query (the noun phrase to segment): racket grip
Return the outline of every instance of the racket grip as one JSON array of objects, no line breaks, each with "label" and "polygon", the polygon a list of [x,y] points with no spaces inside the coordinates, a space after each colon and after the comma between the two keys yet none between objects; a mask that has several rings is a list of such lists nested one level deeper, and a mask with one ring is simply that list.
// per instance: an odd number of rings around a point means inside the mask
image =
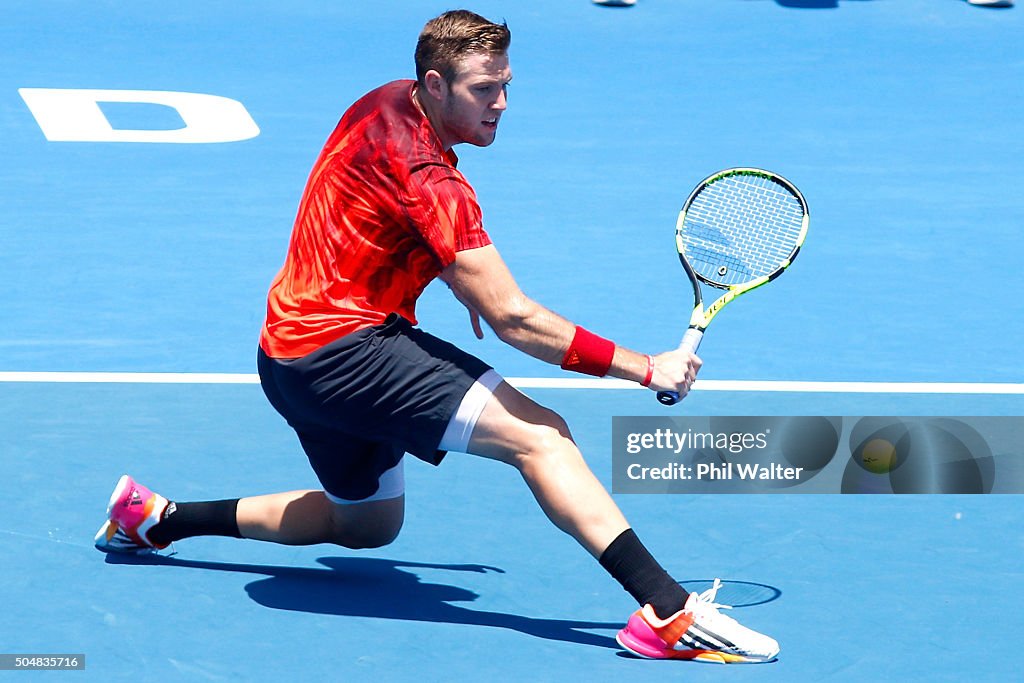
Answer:
[{"label": "racket grip", "polygon": [[[703,336],[703,331],[695,328],[689,328],[684,335],[679,348],[687,351],[691,353],[695,353],[699,347]],[[657,393],[657,400],[664,405],[669,406],[676,404],[681,400],[678,392],[672,391],[662,391]]]},{"label": "racket grip", "polygon": [[695,353],[699,347],[704,334],[702,330],[695,328],[688,328],[683,337],[680,344],[680,349],[685,349],[691,353]]}]

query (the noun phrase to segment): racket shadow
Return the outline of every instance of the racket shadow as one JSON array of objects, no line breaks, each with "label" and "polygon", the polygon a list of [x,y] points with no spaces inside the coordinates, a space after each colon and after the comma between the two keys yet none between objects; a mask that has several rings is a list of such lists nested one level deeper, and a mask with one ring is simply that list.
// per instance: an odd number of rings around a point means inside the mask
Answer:
[{"label": "racket shadow", "polygon": [[267,608],[316,614],[383,619],[401,621],[454,624],[506,629],[543,639],[621,650],[613,637],[591,633],[587,630],[618,630],[624,623],[599,622],[538,618],[506,613],[471,609],[454,603],[473,602],[480,595],[460,586],[424,581],[414,569],[428,569],[482,573],[505,573],[501,568],[471,564],[434,564],[375,558],[326,557],[317,559],[323,568],[274,566],[181,559],[175,556],[123,556],[108,554],[106,560],[110,564],[156,565],[257,575],[265,577],[245,585],[245,591],[253,601]]},{"label": "racket shadow", "polygon": [[[729,580],[721,580],[721,585],[714,602],[737,608],[751,607],[766,604],[780,598],[782,594],[782,590],[770,585],[752,582]],[[687,591],[700,593],[712,588],[714,581],[706,579],[678,581]]]}]

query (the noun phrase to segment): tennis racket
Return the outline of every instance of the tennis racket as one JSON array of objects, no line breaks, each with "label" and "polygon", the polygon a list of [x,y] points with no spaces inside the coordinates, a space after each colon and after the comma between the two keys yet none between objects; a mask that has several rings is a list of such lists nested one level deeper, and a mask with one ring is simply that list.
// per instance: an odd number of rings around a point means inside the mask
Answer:
[{"label": "tennis racket", "polygon": [[[768,171],[752,168],[734,168],[718,172],[703,180],[687,198],[677,220],[675,238],[680,261],[693,287],[694,305],[688,328],[679,347],[696,353],[707,327],[724,306],[739,296],[775,279],[794,261],[807,234],[809,215],[805,199],[797,188],[782,177]],[[727,291],[707,307],[703,305],[700,283]],[[680,400],[678,392],[664,391],[656,395],[663,405],[673,405]]]}]

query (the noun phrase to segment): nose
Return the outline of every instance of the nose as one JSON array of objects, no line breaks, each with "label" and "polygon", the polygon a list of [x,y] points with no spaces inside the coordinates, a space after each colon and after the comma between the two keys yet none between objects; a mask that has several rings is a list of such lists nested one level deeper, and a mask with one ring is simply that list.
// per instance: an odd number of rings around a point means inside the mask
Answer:
[{"label": "nose", "polygon": [[508,98],[507,93],[507,89],[504,86],[499,93],[497,100],[492,104],[492,108],[501,111],[505,111],[507,108]]}]

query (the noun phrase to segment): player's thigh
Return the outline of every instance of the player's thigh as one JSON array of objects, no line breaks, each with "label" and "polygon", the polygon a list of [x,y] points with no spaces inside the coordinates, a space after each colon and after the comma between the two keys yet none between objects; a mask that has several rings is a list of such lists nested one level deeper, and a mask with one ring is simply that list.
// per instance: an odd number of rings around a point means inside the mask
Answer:
[{"label": "player's thigh", "polygon": [[572,438],[566,423],[556,412],[537,403],[504,381],[493,392],[478,419],[470,439],[468,451],[473,454],[515,464],[520,457],[534,452],[555,450],[572,446]]}]

